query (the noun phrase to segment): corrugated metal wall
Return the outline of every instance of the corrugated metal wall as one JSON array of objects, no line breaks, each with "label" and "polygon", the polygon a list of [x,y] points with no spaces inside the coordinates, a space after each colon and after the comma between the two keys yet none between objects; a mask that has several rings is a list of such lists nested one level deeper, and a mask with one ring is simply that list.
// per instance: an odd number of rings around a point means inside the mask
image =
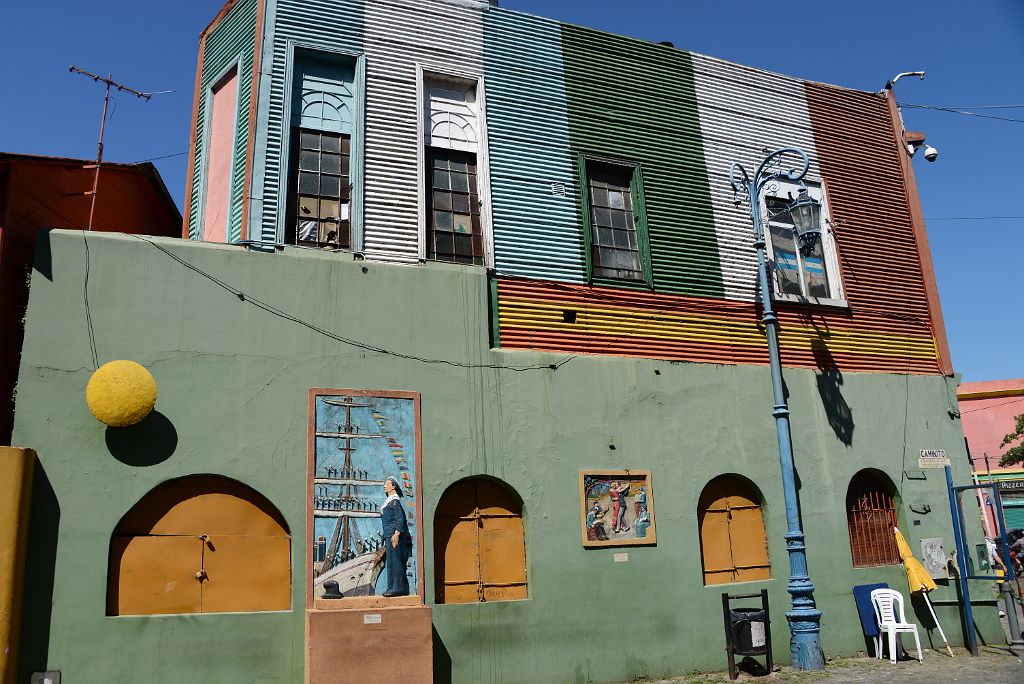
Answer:
[{"label": "corrugated metal wall", "polygon": [[189,211],[189,238],[201,239],[201,228],[198,216],[205,179],[203,174],[204,144],[206,137],[206,94],[213,81],[230,64],[241,56],[238,75],[238,107],[235,126],[235,145],[232,172],[229,228],[227,238],[228,242],[240,240],[245,173],[248,162],[247,151],[253,60],[255,52],[255,30],[258,7],[258,0],[240,0],[205,39],[197,115],[197,131]]},{"label": "corrugated metal wall", "polygon": [[261,113],[257,131],[257,166],[253,178],[253,195],[262,198],[259,207],[253,206],[253,222],[258,221],[259,232],[251,235],[269,243],[279,242],[278,214],[287,186],[281,184],[282,165],[287,163],[281,156],[291,112],[284,112],[287,89],[286,79],[289,40],[306,47],[319,48],[330,51],[339,49],[357,52],[362,50],[363,4],[360,0],[277,0],[268,4],[267,39],[271,52],[265,49],[263,73],[270,77],[261,79]]},{"label": "corrugated metal wall", "polygon": [[859,327],[905,334],[932,336],[931,317],[899,157],[899,151],[885,100],[879,95],[807,82],[805,88],[822,170],[826,179],[850,312],[849,319]]},{"label": "corrugated metal wall", "polygon": [[740,162],[751,175],[765,155],[764,150],[790,146],[802,148],[810,157],[812,165],[806,180],[820,182],[814,138],[801,81],[693,53],[692,59],[709,188],[713,207],[724,291],[727,298],[752,301],[757,297],[756,262],[751,221],[746,203],[737,206],[728,179],[729,168],[735,162]]},{"label": "corrugated metal wall", "polygon": [[580,282],[584,280],[583,243],[577,214],[578,206],[566,115],[565,83],[561,66],[561,30],[558,22],[515,12],[492,10],[484,14],[484,48],[494,236],[495,265],[499,273]]},{"label": "corrugated metal wall", "polygon": [[483,75],[483,21],[481,8],[437,0],[366,0],[364,45],[367,60],[366,91],[366,135],[364,251],[369,258],[411,262],[419,259],[419,199],[421,191],[417,167],[421,141],[417,136],[419,118],[423,110],[418,98],[416,65],[478,77]]},{"label": "corrugated metal wall", "polygon": [[654,285],[657,291],[721,298],[724,294],[706,164],[701,143],[701,131],[690,56],[686,51],[565,24],[561,25],[570,141],[573,152],[586,152],[641,162]]}]

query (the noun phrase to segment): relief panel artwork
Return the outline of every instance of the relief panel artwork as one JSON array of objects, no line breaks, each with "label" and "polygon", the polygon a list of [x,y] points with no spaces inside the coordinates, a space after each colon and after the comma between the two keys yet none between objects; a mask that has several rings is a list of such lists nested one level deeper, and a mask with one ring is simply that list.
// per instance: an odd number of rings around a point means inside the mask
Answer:
[{"label": "relief panel artwork", "polygon": [[336,581],[343,597],[380,595],[384,593],[387,579],[382,569],[386,541],[382,532],[382,508],[386,502],[385,484],[390,477],[398,482],[410,538],[401,543],[410,545],[401,555],[408,558],[406,572],[410,593],[417,593],[420,579],[418,449],[418,394],[353,390],[312,390],[311,455],[309,493],[312,506],[311,538],[313,591],[316,598],[324,596],[324,582]]},{"label": "relief panel artwork", "polygon": [[596,547],[626,545],[648,545],[656,543],[652,484],[650,471],[638,470],[593,470],[580,472],[580,496],[584,547]]}]

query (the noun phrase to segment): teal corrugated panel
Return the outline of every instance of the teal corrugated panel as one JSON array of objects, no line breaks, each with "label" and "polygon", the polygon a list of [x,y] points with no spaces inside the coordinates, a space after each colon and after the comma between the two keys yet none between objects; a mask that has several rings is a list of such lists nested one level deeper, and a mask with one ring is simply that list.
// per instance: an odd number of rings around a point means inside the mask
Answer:
[{"label": "teal corrugated panel", "polygon": [[561,28],[570,146],[572,154],[584,152],[641,163],[642,170],[654,287],[657,291],[722,298],[723,284],[690,55],[687,51],[565,24]]},{"label": "teal corrugated panel", "polygon": [[[272,51],[264,64],[263,73],[270,76],[261,80],[261,115],[267,118],[260,123],[257,163],[261,167],[254,174],[254,179],[261,178],[260,188],[253,187],[253,195],[259,197],[259,234],[251,237],[272,243],[278,241],[278,218],[280,205],[286,189],[281,182],[282,166],[287,160],[281,159],[290,113],[285,112],[288,63],[288,45],[291,40],[307,48],[358,52],[362,51],[363,5],[362,0],[277,0],[268,4],[267,22],[271,24],[267,39],[272,41]],[[258,211],[255,203],[252,211]]]},{"label": "teal corrugated panel", "polygon": [[561,64],[561,32],[558,22],[518,13],[494,9],[484,13],[484,52],[495,264],[499,272],[539,278],[579,282],[585,277],[582,255],[582,240],[573,175],[566,110],[565,84]]},{"label": "teal corrugated panel", "polygon": [[231,63],[239,59],[237,108],[235,120],[235,145],[232,170],[231,195],[229,212],[230,220],[227,235],[228,241],[238,241],[241,236],[241,219],[245,192],[244,181],[248,160],[246,156],[249,125],[249,112],[255,42],[255,29],[258,6],[257,0],[241,0],[222,20],[207,37],[205,45],[198,105],[195,159],[189,216],[189,238],[201,238],[199,213],[204,183],[206,128],[206,91]]}]

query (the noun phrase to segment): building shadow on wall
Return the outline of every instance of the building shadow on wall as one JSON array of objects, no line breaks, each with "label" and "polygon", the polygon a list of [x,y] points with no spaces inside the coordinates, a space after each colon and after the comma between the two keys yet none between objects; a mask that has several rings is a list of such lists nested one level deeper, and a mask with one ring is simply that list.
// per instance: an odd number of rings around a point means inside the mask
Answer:
[{"label": "building shadow on wall", "polygon": [[449,653],[435,627],[432,626],[433,660],[434,680],[435,684],[451,684],[452,680],[452,661]]},{"label": "building shadow on wall", "polygon": [[27,548],[21,628],[21,651],[19,661],[19,682],[29,682],[31,672],[47,670],[47,666],[54,585],[56,555],[61,513],[59,503],[42,464],[37,459],[35,464],[29,525],[29,538]]},{"label": "building shadow on wall", "polygon": [[847,447],[852,445],[855,426],[850,406],[842,395],[841,388],[844,382],[843,376],[823,336],[812,340],[812,351],[818,370],[815,379],[818,391],[829,425],[839,440]]},{"label": "building shadow on wall", "polygon": [[167,460],[176,450],[178,439],[176,429],[168,418],[154,409],[145,419],[134,425],[126,427],[106,427],[105,440],[108,450],[114,458],[127,465],[141,467],[152,466]]}]

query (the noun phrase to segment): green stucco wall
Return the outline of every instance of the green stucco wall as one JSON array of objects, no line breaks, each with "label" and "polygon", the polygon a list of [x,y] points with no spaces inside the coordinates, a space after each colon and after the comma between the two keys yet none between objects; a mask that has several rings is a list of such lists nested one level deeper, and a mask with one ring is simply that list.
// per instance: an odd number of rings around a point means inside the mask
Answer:
[{"label": "green stucco wall", "polygon": [[[257,308],[139,238],[90,234],[86,253],[82,232],[53,232],[41,246],[32,284],[15,423],[14,443],[36,449],[44,474],[37,479],[26,605],[26,669],[61,669],[65,682],[298,682],[302,678],[305,535],[306,399],[309,386],[419,391],[422,395],[424,521],[449,483],[481,473],[505,480],[525,501],[530,599],[520,602],[433,606],[437,682],[603,682],[725,667],[719,593],[770,589],[777,659],[788,660],[785,525],[767,368],[594,357],[577,357],[555,371],[459,367],[407,359],[359,349]],[[853,374],[824,378],[810,371],[786,370],[810,565],[822,618],[822,641],[828,655],[864,650],[850,585],[880,580],[906,591],[900,568],[852,570],[843,508],[848,481],[860,468],[877,467],[902,488],[901,520],[914,549],[922,536],[952,538],[942,471],[928,471],[924,480],[902,478],[921,448],[946,448],[961,483],[968,479],[960,422],[946,414],[953,394],[941,377]],[[115,523],[140,497],[163,480],[194,473],[217,473],[237,479],[259,490],[281,510],[293,534],[293,610],[275,613],[137,617],[104,616],[108,542]],[[487,283],[483,269],[435,264],[415,267],[352,261],[350,255],[289,251],[284,254],[250,253],[232,246],[153,239],[172,255],[278,309],[332,333],[397,352],[470,364],[517,366],[552,363],[563,356],[488,349]],[[758,484],[764,496],[773,580],[737,586],[702,587],[696,503],[703,485],[721,473],[737,473]],[[581,546],[577,476],[579,468],[648,468],[652,471],[658,546],[585,551]],[[92,365],[83,293],[87,263],[89,306],[100,363],[125,357],[148,366],[158,382],[158,427],[145,434],[109,432],[89,414],[83,396]],[[961,641],[952,587],[941,586],[933,595],[948,637]],[[981,634],[989,643],[1003,640],[990,601],[975,608]],[[427,522],[426,599],[432,604],[433,565]],[[975,597],[992,599],[988,585],[977,583]],[[613,563],[612,553],[628,550],[628,563]],[[926,515],[909,511],[917,502],[932,506]],[[973,536],[980,540],[976,516],[968,515]]]}]

